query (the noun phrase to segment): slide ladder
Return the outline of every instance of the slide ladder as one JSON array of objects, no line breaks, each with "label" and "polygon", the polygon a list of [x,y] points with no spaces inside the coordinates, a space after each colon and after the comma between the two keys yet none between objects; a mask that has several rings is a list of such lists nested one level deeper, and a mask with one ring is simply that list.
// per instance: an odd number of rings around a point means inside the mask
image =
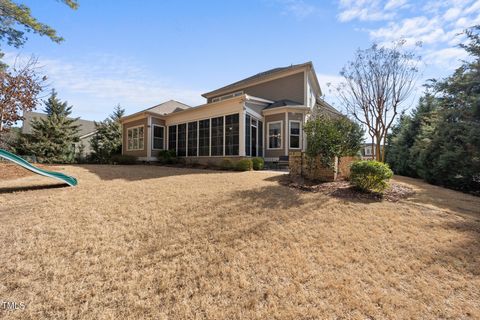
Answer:
[{"label": "slide ladder", "polygon": [[37,174],[59,180],[71,186],[76,186],[78,182],[77,182],[76,178],[66,175],[62,173],[44,170],[32,165],[27,161],[20,157],[4,150],[0,149],[0,157],[12,162],[24,168]]}]

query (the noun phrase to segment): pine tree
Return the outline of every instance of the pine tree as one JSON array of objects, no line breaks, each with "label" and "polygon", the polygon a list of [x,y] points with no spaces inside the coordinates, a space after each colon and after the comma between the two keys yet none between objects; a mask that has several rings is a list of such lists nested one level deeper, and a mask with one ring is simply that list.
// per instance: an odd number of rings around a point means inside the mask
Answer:
[{"label": "pine tree", "polygon": [[31,124],[32,128],[32,133],[24,138],[24,152],[35,155],[40,162],[53,163],[69,163],[74,161],[74,143],[79,141],[78,135],[79,129],[79,125],[74,124],[79,118],[69,118],[72,112],[72,106],[68,106],[67,102],[62,102],[57,96],[57,92],[52,90],[51,95],[45,103],[44,113],[48,114],[46,118],[34,119]]},{"label": "pine tree", "polygon": [[121,153],[122,145],[122,129],[120,121],[121,117],[123,117],[125,113],[125,109],[121,108],[118,104],[114,109],[113,113],[106,119],[99,123],[95,123],[97,131],[92,139],[92,147],[93,151],[92,156],[93,161],[101,163],[108,163],[113,155]]}]

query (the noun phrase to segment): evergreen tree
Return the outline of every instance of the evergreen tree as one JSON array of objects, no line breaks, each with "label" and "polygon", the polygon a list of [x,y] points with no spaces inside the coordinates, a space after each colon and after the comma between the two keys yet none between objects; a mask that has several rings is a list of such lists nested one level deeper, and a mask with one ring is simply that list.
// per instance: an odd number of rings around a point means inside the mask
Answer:
[{"label": "evergreen tree", "polygon": [[123,117],[125,113],[125,109],[121,108],[118,104],[114,109],[113,113],[106,119],[99,123],[95,123],[96,127],[96,132],[92,139],[92,147],[93,151],[92,156],[93,161],[101,163],[108,163],[113,155],[121,153],[122,145],[122,129],[120,121],[121,117]]},{"label": "evergreen tree", "polygon": [[53,163],[69,163],[74,161],[74,143],[79,142],[78,134],[79,130],[79,126],[75,124],[78,118],[68,118],[71,114],[72,106],[68,106],[67,102],[62,102],[58,99],[56,90],[52,90],[51,95],[45,103],[44,113],[48,114],[46,118],[34,119],[31,124],[32,128],[32,133],[24,138],[24,152],[35,155],[40,162]]}]

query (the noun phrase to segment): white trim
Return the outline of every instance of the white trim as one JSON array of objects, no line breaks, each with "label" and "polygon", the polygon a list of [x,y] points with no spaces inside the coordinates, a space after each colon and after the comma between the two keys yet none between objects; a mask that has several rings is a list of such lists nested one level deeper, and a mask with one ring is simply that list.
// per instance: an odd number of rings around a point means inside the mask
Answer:
[{"label": "white trim", "polygon": [[[145,125],[141,124],[143,125],[139,125],[131,127],[126,128],[127,133],[126,146],[126,151],[140,151],[145,150]],[[133,130],[139,128],[143,128],[143,148],[131,149],[128,148],[128,132],[129,130]],[[132,140],[133,138],[133,131],[132,133]],[[138,137],[137,139],[139,139]]]},{"label": "white trim", "polygon": [[223,156],[225,156],[226,142],[226,138],[225,134],[226,124],[225,120],[226,116],[224,114],[223,119]]},{"label": "white trim", "polygon": [[151,153],[153,146],[153,142],[151,138],[152,130],[152,118],[153,117],[149,116],[147,118],[147,158],[149,158],[151,157]]},{"label": "white trim", "polygon": [[[165,138],[166,133],[165,126],[164,126],[157,124],[152,124],[153,131],[152,129],[151,132],[151,136],[152,144],[151,142],[152,147],[151,150],[165,150],[165,144],[166,136]],[[163,147],[162,149],[158,149],[154,148],[154,127],[158,127],[163,128]]]},{"label": "white trim", "polygon": [[[285,137],[285,156],[288,156],[290,140],[290,136],[288,131]],[[288,129],[288,125],[289,113],[287,112],[285,112],[285,126],[286,126],[285,130],[287,131]]]},{"label": "white trim", "polygon": [[246,156],[245,148],[246,142],[245,136],[246,134],[246,128],[245,124],[246,120],[246,107],[244,107],[239,116],[239,155],[242,156]]},{"label": "white trim", "polygon": [[[288,128],[289,142],[288,147],[289,149],[298,150],[302,149],[302,121],[298,120],[289,120],[288,124]],[[295,148],[291,146],[291,142],[290,138],[292,134],[291,133],[291,123],[293,123],[294,122],[299,124],[299,135],[298,133],[299,141],[299,147]]]},{"label": "white trim", "polygon": [[[284,140],[283,135],[284,128],[283,127],[283,120],[281,120],[277,121],[267,122],[267,134],[268,132],[267,141],[267,150],[279,150],[283,149],[283,144]],[[270,142],[269,144],[270,138],[270,125],[273,124],[278,124],[276,123],[280,123],[280,130],[281,128],[280,137],[280,147],[278,148],[270,148]]]},{"label": "white trim", "polygon": [[286,106],[269,109],[265,109],[261,112],[264,116],[269,115],[287,112],[291,111],[292,112],[298,113],[299,110],[303,110],[308,111],[309,109],[307,106],[303,105],[298,105],[294,106]]}]

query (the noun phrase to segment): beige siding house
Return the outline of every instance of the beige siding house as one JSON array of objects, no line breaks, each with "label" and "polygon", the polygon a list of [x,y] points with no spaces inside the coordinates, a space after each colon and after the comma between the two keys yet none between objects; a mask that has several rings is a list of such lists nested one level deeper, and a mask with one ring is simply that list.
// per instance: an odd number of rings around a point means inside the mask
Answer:
[{"label": "beige siding house", "polygon": [[338,114],[336,110],[321,99],[321,90],[312,63],[307,63],[272,69],[201,95],[207,100],[205,104],[193,107],[171,100],[153,107],[122,118],[123,134],[123,154],[136,156],[140,161],[156,161],[159,150],[175,150],[178,157],[185,157],[200,162],[215,162],[226,158],[263,157],[267,162],[287,159],[290,151],[300,151],[306,148],[303,126],[314,107],[324,112]]}]

